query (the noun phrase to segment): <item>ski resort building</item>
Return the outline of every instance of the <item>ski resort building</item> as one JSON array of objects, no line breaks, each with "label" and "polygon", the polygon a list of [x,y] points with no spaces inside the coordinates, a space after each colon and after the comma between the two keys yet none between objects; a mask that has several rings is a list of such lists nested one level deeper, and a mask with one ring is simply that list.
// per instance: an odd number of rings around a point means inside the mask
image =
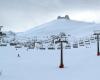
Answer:
[{"label": "ski resort building", "polygon": [[63,19],[70,20],[69,15],[65,15],[64,17],[58,16],[57,19]]}]

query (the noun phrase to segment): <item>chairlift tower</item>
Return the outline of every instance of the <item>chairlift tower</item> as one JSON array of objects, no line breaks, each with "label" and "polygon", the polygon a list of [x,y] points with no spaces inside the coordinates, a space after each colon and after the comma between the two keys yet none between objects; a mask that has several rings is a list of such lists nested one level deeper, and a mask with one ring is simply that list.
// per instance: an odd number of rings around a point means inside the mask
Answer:
[{"label": "chairlift tower", "polygon": [[0,26],[0,42],[1,44],[2,34],[1,28],[4,26]]},{"label": "chairlift tower", "polygon": [[4,26],[0,26],[0,31],[1,33],[1,28]]},{"label": "chairlift tower", "polygon": [[57,43],[55,44],[60,43],[61,47],[61,53],[60,60],[60,64],[59,68],[64,68],[63,59],[63,43],[68,43],[68,41],[64,40],[63,41],[60,37],[60,39],[54,43]]},{"label": "chairlift tower", "polygon": [[94,35],[96,35],[97,41],[97,56],[100,56],[99,47],[99,42],[100,30],[96,30],[95,32],[94,30]]},{"label": "chairlift tower", "polygon": [[3,39],[6,35],[5,33],[1,31],[1,30],[3,27],[4,26],[0,26],[0,43],[0,45]]}]

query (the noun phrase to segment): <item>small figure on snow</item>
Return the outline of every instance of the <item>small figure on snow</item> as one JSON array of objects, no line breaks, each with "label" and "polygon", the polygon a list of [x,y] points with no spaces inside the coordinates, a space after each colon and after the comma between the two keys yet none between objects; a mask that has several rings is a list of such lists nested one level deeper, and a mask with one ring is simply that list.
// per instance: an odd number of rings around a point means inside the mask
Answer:
[{"label": "small figure on snow", "polygon": [[17,57],[20,57],[20,55],[19,53]]},{"label": "small figure on snow", "polygon": [[0,71],[0,77],[2,75],[2,71]]}]

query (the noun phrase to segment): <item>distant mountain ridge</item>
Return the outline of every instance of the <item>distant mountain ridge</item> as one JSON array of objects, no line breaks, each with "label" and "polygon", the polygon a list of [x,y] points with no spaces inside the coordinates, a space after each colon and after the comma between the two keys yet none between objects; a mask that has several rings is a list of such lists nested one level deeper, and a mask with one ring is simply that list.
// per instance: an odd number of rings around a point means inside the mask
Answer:
[{"label": "distant mountain ridge", "polygon": [[99,29],[100,31],[100,24],[90,23],[83,22],[71,20],[61,19],[56,19],[58,20],[54,20],[50,22],[40,25],[29,30],[18,34],[20,36],[26,36],[30,37],[37,36],[47,36],[57,34],[61,32],[62,32],[73,35],[74,36],[78,36],[87,35],[93,33],[93,31]]}]

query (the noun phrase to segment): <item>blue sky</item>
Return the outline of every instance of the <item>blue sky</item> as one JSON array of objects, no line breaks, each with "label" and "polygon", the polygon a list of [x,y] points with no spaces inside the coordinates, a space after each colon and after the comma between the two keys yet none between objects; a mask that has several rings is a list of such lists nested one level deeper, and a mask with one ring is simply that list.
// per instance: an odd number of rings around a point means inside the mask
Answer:
[{"label": "blue sky", "polygon": [[33,27],[44,23],[52,20],[56,19],[56,17],[60,15],[63,16],[67,14],[69,15],[71,19],[90,22],[95,22],[99,23],[100,21],[100,10],[99,12],[100,8],[100,0],[0,0],[0,25],[5,25],[4,30],[12,30],[17,32],[24,31],[25,31]]}]

